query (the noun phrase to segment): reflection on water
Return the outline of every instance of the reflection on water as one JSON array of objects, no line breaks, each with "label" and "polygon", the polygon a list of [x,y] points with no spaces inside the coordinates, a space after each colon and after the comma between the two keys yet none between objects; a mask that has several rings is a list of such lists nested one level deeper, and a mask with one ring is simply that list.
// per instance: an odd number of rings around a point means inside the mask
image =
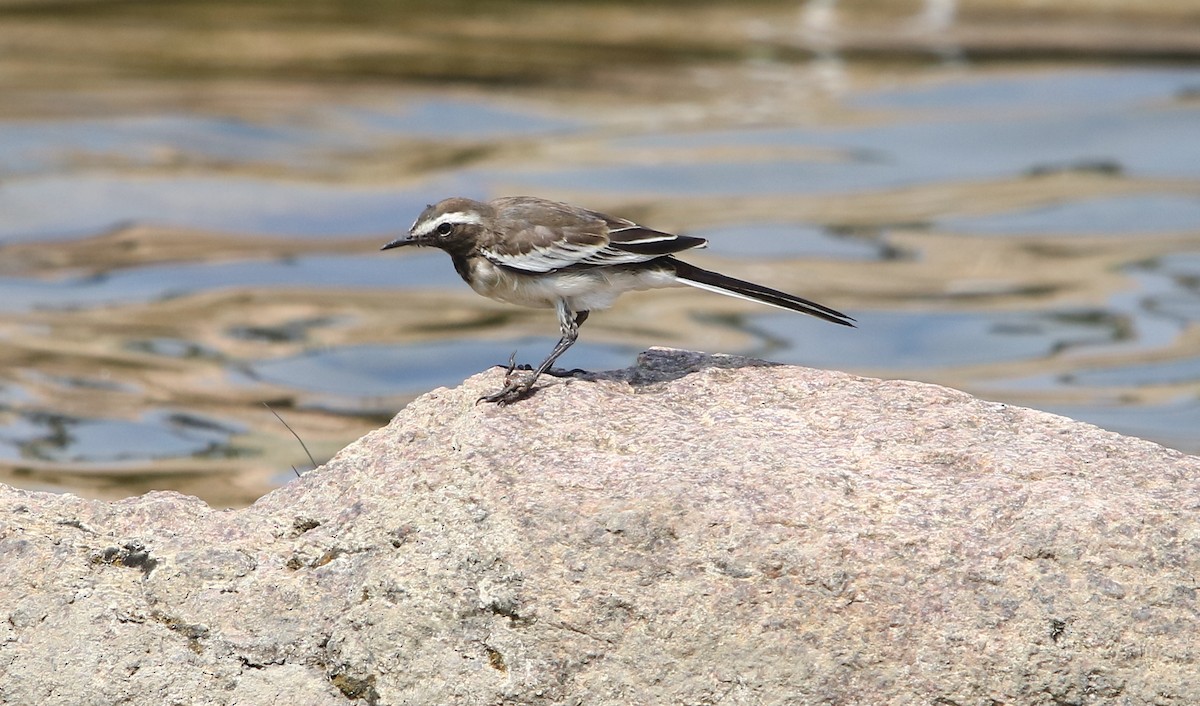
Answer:
[{"label": "reflection on water", "polygon": [[[152,178],[117,173],[91,174],[85,172],[16,179],[0,190],[0,211],[13,216],[0,223],[0,237],[7,241],[26,240],[72,239],[137,223],[221,231],[323,238],[395,231],[413,209],[425,206],[418,195],[406,197],[392,186],[355,186],[219,176],[204,177],[157,175]],[[71,209],[47,209],[38,204],[71,203]]]},{"label": "reflection on water", "polygon": [[875,369],[901,371],[919,379],[926,378],[930,369],[982,365],[1043,358],[1073,347],[1094,346],[1117,340],[1122,336],[1121,323],[1102,314],[1091,316],[1040,312],[866,312],[858,318],[860,327],[869,332],[866,336],[841,335],[833,346],[826,336],[800,329],[792,319],[772,314],[756,323],[759,329],[772,332],[773,341],[785,349],[772,355],[774,359],[829,368]]},{"label": "reflection on water", "polygon": [[[711,44],[712,52],[664,46],[662,55],[626,56],[592,76],[596,46],[546,48],[561,64],[526,54],[490,65],[391,64],[406,77],[472,76],[470,86],[396,81],[329,86],[282,74],[249,88],[227,77],[191,94],[169,75],[148,87],[120,76],[13,93],[0,133],[0,481],[109,497],[167,487],[200,494],[215,504],[245,504],[309,463],[274,409],[320,459],[383,422],[415,396],[508,359],[537,362],[556,340],[553,314],[492,303],[469,292],[441,253],[377,251],[428,203],[452,194],[483,197],[526,192],[562,198],[711,239],[695,262],[817,299],[856,316],[860,329],[844,329],[699,291],[678,290],[626,296],[615,309],[594,315],[561,365],[599,370],[627,366],[645,346],[664,345],[755,355],[788,362],[948,384],[987,397],[1047,409],[1200,453],[1200,163],[1189,145],[1200,143],[1200,73],[1193,67],[973,66],[970,51],[943,35],[959,19],[955,3],[929,2],[917,16],[897,11],[898,25],[927,59],[901,66],[846,60],[841,51],[870,42],[853,34],[855,9],[824,1],[705,7],[677,36]],[[547,8],[520,31],[540,36],[543,20],[567,31],[620,16]],[[510,24],[491,7],[473,30],[485,34]],[[531,66],[543,67],[528,83],[480,81],[480,76],[514,76]],[[749,53],[708,24],[743,29]],[[333,15],[364,32],[361,17]],[[70,19],[47,24],[71,36]],[[672,32],[669,11],[653,26]]]},{"label": "reflection on water", "polygon": [[[842,126],[764,129],[653,135],[616,141],[612,146],[620,151],[695,150],[698,159],[689,163],[628,164],[597,167],[548,168],[520,178],[530,189],[558,188],[599,189],[621,193],[716,194],[852,193],[948,181],[999,179],[1065,165],[1101,161],[1114,164],[1119,171],[1137,176],[1200,178],[1200,162],[1180,146],[1193,142],[1200,119],[1200,106],[1147,104],[1118,110],[1116,106],[1024,115],[990,114],[936,118],[847,128]],[[775,157],[751,161],[712,162],[703,158],[704,150],[722,149],[731,154],[754,147],[778,150]],[[788,158],[787,149],[801,147],[817,151],[810,159]],[[1175,89],[1180,90],[1187,76],[1176,73]]]},{"label": "reflection on water", "polygon": [[1051,234],[1055,236],[1068,235],[1128,235],[1138,233],[1193,233],[1200,222],[1200,198],[1195,195],[1155,194],[1137,194],[1075,200],[1026,210],[981,216],[947,218],[937,224],[939,228],[959,232],[989,235]]},{"label": "reflection on water", "polygon": [[230,446],[231,437],[243,430],[212,420],[206,420],[186,414],[161,411],[148,414],[136,420],[82,419],[50,414],[29,414],[6,430],[6,441],[13,445],[21,458],[55,462],[100,463],[115,461],[127,461],[137,464],[149,460],[187,456],[202,458],[210,456],[223,457],[237,452]]},{"label": "reflection on water", "polygon": [[889,249],[881,234],[876,231],[869,233],[839,233],[835,230],[800,222],[796,223],[744,223],[733,226],[695,229],[689,233],[710,240],[708,248],[714,255],[732,258],[763,258],[782,257],[812,259],[875,260],[898,255]]},{"label": "reflection on water", "polygon": [[[232,262],[194,262],[146,265],[54,279],[10,277],[0,279],[5,296],[0,302],[0,311],[16,311],[87,308],[185,296],[208,290],[235,288],[309,287],[318,289],[387,288],[396,290],[447,284],[448,277],[430,264],[432,253],[399,261],[390,261],[373,253],[356,255],[320,254],[264,260],[248,257]],[[376,239],[368,241],[367,249],[376,250]]]},{"label": "reflection on water", "polygon": [[1062,69],[1053,71],[1028,73],[1024,75],[995,77],[985,82],[958,82],[864,92],[847,100],[854,107],[916,111],[936,115],[943,111],[996,117],[997,113],[1007,116],[1056,113],[1095,114],[1172,104],[1183,100],[1198,78],[1193,69],[1164,70],[1160,69],[1087,71]]}]

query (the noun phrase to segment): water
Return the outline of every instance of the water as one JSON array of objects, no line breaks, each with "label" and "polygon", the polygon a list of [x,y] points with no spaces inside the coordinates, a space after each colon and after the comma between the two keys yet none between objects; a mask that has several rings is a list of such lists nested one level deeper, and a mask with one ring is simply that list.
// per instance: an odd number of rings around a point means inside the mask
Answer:
[{"label": "water", "polygon": [[[217,505],[243,505],[309,464],[305,453],[270,410],[279,413],[320,460],[386,420],[415,396],[507,360],[537,362],[557,337],[552,313],[506,307],[473,295],[440,252],[378,252],[430,202],[453,194],[477,197],[529,193],[561,198],[711,239],[711,247],[690,260],[818,300],[855,316],[861,327],[851,330],[693,290],[628,295],[614,310],[595,314],[561,365],[599,370],[627,366],[646,346],[666,345],[760,356],[779,361],[951,385],[985,397],[1052,411],[1200,453],[1200,250],[1200,71],[1194,66],[972,64],[968,51],[935,53],[917,64],[830,64],[828,55],[767,60],[718,54],[612,66],[596,80],[574,72],[591,61],[576,56],[532,74],[528,85],[475,75],[481,65],[439,67],[457,79],[326,84],[303,72],[248,78],[113,75],[86,82],[16,84],[0,120],[0,482],[111,498],[161,487],[197,493]],[[68,18],[52,21],[65,38],[88,23]]]},{"label": "water", "polygon": [[983,216],[947,218],[936,224],[940,229],[976,235],[1045,235],[1059,237],[1068,235],[1091,236],[1101,235],[1126,236],[1133,234],[1162,234],[1179,233],[1186,236],[1194,232],[1200,220],[1200,198],[1193,194],[1151,193],[1074,200],[1029,209]]}]

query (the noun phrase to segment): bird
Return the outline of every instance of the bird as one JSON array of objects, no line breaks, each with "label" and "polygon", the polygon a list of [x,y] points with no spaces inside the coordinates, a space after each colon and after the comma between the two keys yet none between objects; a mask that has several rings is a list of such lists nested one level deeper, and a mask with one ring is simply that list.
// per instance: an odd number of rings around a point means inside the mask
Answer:
[{"label": "bird", "polygon": [[555,309],[562,336],[548,356],[527,375],[515,375],[515,357],[510,359],[503,389],[476,400],[505,406],[530,395],[539,376],[550,371],[556,360],[577,341],[580,328],[593,310],[608,309],[623,292],[683,285],[810,315],[832,323],[853,327],[854,318],[813,301],[698,267],[677,258],[676,254],[707,246],[706,238],[673,234],[648,228],[630,220],[561,202],[530,196],[510,196],[485,202],[462,197],[451,197],[425,207],[407,233],[383,245],[381,251],[410,246],[436,248],[448,253],[458,274],[476,293],[502,302],[529,307]]}]

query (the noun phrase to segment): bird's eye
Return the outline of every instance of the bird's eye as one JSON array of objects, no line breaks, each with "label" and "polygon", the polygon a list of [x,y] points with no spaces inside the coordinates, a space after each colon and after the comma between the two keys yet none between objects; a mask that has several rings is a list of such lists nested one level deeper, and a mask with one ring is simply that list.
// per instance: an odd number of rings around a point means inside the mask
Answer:
[{"label": "bird's eye", "polygon": [[453,231],[454,228],[453,225],[447,222],[443,222],[437,226],[436,231],[437,234],[444,237],[450,235]]}]

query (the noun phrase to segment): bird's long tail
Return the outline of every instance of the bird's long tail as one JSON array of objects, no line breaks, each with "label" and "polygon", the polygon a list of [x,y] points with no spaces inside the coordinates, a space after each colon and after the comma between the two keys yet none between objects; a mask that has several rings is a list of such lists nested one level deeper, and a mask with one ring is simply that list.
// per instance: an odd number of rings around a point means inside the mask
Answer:
[{"label": "bird's long tail", "polygon": [[830,322],[853,327],[853,318],[835,310],[814,302],[757,284],[741,280],[700,268],[674,258],[669,258],[677,280],[682,284],[734,297],[811,315]]}]

